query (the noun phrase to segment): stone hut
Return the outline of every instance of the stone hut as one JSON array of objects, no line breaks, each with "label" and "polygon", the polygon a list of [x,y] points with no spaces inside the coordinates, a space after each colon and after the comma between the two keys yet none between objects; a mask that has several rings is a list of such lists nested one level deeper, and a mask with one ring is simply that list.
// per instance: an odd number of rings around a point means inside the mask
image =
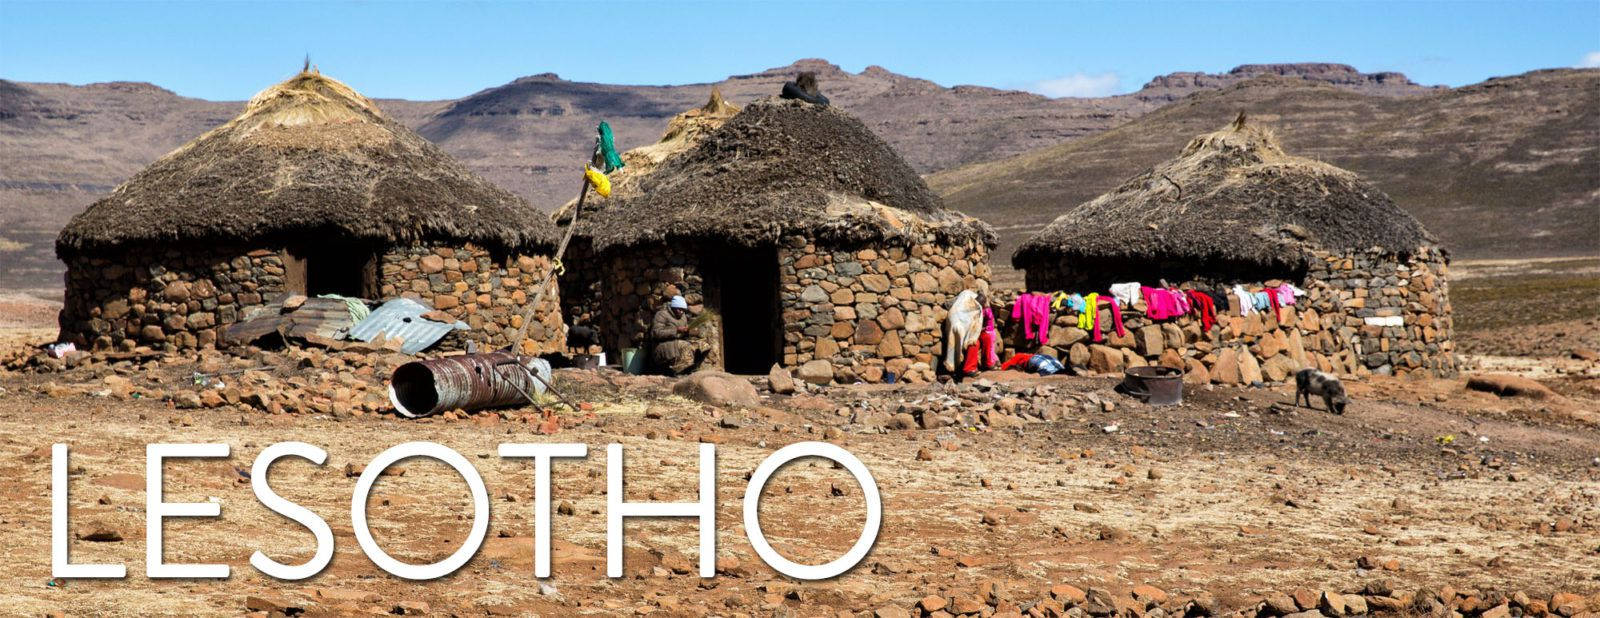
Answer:
[{"label": "stone hut", "polygon": [[[639,180],[653,172],[667,159],[694,146],[739,112],[740,108],[725,100],[714,86],[706,103],[674,116],[669,122],[663,136],[656,142],[620,153],[625,166],[610,173],[611,199],[602,198],[591,192],[583,202],[583,212],[577,213],[578,199],[572,199],[552,214],[553,221],[564,230],[572,223],[574,214],[578,214],[580,220],[593,216],[615,201],[638,195]],[[604,300],[602,289],[605,267],[594,255],[592,239],[581,229],[575,231],[564,256],[560,282],[564,320],[569,327],[596,329],[601,304]],[[595,353],[604,350],[598,341],[583,341],[581,353]],[[569,343],[580,344],[575,336]]]},{"label": "stone hut", "polygon": [[[97,349],[130,349],[141,344],[169,350],[218,346],[225,327],[244,318],[251,309],[290,294],[333,294],[370,299],[409,296],[455,316],[473,327],[466,337],[495,346],[508,345],[534,290],[550,271],[556,230],[546,217],[517,197],[474,174],[414,132],[385,116],[372,101],[310,68],[252,97],[242,114],[159,159],[71,220],[57,239],[56,253],[67,265],[65,303],[59,319],[62,339]],[[558,350],[564,336],[557,291],[547,292],[520,348],[527,353]]]},{"label": "stone hut", "polygon": [[884,380],[887,371],[907,380],[931,380],[946,306],[956,293],[990,279],[986,256],[995,243],[993,231],[983,223],[950,210],[893,149],[858,120],[835,108],[777,97],[755,101],[691,147],[664,160],[655,171],[638,178],[637,192],[615,200],[578,225],[603,269],[595,323],[607,351],[645,345],[647,322],[669,290],[682,293],[696,311],[706,310],[717,344],[708,362],[735,373],[764,373],[774,364],[798,369],[802,378],[818,383]]},{"label": "stone hut", "polygon": [[1422,226],[1380,190],[1347,170],[1285,153],[1270,130],[1247,122],[1243,114],[1225,129],[1192,139],[1177,158],[1155,166],[1111,191],[1066,212],[1014,252],[1012,265],[1025,271],[1029,291],[1104,292],[1111,283],[1137,281],[1153,287],[1160,281],[1188,288],[1218,289],[1241,285],[1251,291],[1289,281],[1307,292],[1296,304],[1277,311],[1247,313],[1236,302],[1218,309],[1222,325],[1207,333],[1189,316],[1159,324],[1144,317],[1142,304],[1123,314],[1133,332],[1091,347],[1067,316],[1060,316],[1048,345],[1100,370],[1161,361],[1222,382],[1274,380],[1305,366],[1348,374],[1421,372],[1445,377],[1456,373],[1447,280],[1449,256]]}]

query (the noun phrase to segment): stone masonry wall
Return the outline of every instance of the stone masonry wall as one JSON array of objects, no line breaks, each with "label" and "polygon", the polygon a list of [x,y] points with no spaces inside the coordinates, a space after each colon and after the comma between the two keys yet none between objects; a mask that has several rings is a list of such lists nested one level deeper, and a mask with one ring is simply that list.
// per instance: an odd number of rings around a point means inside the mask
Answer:
[{"label": "stone masonry wall", "polygon": [[[648,326],[655,313],[673,294],[682,294],[694,313],[704,311],[706,304],[706,280],[700,258],[703,252],[701,244],[682,242],[669,245],[654,245],[609,251],[596,260],[606,266],[599,277],[601,293],[592,312],[604,349],[616,353],[625,348],[645,345],[648,338]],[[706,366],[720,366],[720,350],[714,349],[706,360]]]},{"label": "stone masonry wall", "polygon": [[[942,326],[948,304],[958,292],[990,279],[986,248],[977,243],[952,246],[936,244],[930,239],[912,246],[822,247],[801,234],[781,238],[776,252],[782,332],[781,365],[799,370],[802,378],[817,382],[883,381],[886,370],[911,381],[933,380],[935,360],[941,353]],[[671,246],[636,247],[606,254],[598,323],[606,348],[613,351],[643,343],[650,318],[670,294],[682,294],[695,312],[702,311],[721,291],[706,288],[712,281],[700,260],[710,248],[696,243],[676,243]],[[714,345],[706,365],[720,367],[720,349]]]},{"label": "stone masonry wall", "polygon": [[[402,297],[413,298],[466,322],[471,329],[463,334],[465,339],[477,341],[491,348],[505,347],[522,321],[522,312],[552,268],[551,258],[543,255],[520,255],[498,256],[483,248],[471,245],[434,245],[391,248],[381,258],[379,278],[383,298]],[[565,331],[563,327],[558,286],[552,282],[541,301],[532,324],[518,350],[524,354],[556,353],[564,350]],[[439,345],[444,349],[459,347],[461,339],[447,336]]]},{"label": "stone masonry wall", "polygon": [[798,368],[801,379],[820,382],[880,382],[889,371],[911,382],[932,381],[942,350],[943,324],[949,304],[957,294],[991,278],[986,249],[980,242],[955,245],[936,244],[931,238],[910,246],[822,247],[802,236],[784,237],[779,248],[781,298],[783,309],[784,336],[783,365]]},{"label": "stone masonry wall", "polygon": [[[1012,352],[1043,351],[1095,372],[1119,372],[1127,366],[1162,365],[1186,370],[1188,381],[1233,384],[1283,380],[1303,367],[1350,375],[1414,373],[1444,377],[1456,375],[1447,279],[1448,261],[1435,250],[1423,250],[1405,262],[1379,252],[1315,253],[1304,280],[1294,283],[1308,293],[1294,305],[1285,307],[1276,315],[1271,309],[1246,316],[1233,303],[1217,307],[1218,322],[1209,333],[1203,332],[1199,318],[1193,314],[1158,322],[1145,317],[1143,303],[1122,310],[1127,336],[1117,336],[1112,330],[1109,308],[1100,312],[1105,341],[1091,343],[1089,333],[1076,327],[1076,315],[1056,315],[1046,345],[1022,341],[1020,324],[1010,324],[1011,295],[995,299],[995,311]],[[1229,288],[1237,283],[1252,291],[1282,282],[1271,280],[1260,282],[1225,282]],[[1213,287],[1212,282],[1190,282],[1179,287]],[[1400,325],[1382,325],[1398,317]]]},{"label": "stone masonry wall", "polygon": [[132,250],[117,256],[78,256],[68,260],[64,305],[59,318],[62,339],[96,350],[129,350],[142,345],[168,350],[214,347],[224,328],[242,318],[247,309],[262,304],[283,292],[284,266],[277,250],[230,248],[165,248],[150,251]]}]

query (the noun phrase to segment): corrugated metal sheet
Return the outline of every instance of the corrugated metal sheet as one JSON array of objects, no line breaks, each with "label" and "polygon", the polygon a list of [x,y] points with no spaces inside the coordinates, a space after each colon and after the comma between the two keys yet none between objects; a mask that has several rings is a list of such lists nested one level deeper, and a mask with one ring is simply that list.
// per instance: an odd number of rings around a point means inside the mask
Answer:
[{"label": "corrugated metal sheet", "polygon": [[287,313],[283,312],[283,297],[263,306],[253,310],[245,320],[229,326],[225,332],[225,339],[238,343],[251,343],[271,333],[281,332],[290,337],[306,337],[313,334],[334,339],[343,339],[345,333],[352,325],[348,309],[344,302],[336,299],[308,298],[302,305]]},{"label": "corrugated metal sheet", "polygon": [[350,329],[348,337],[369,343],[381,332],[389,339],[400,338],[404,341],[400,352],[407,354],[414,354],[432,345],[452,330],[465,330],[469,328],[464,322],[446,323],[426,319],[421,316],[432,309],[408,298],[394,298],[376,309],[364,320]]}]

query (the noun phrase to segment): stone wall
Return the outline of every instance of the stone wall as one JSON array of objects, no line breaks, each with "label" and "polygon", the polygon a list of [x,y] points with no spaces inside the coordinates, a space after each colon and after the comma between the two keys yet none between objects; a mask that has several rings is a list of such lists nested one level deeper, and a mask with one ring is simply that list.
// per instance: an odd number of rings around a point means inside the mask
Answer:
[{"label": "stone wall", "polygon": [[[590,309],[575,309],[592,315],[604,348],[620,362],[620,351],[626,348],[646,345],[648,326],[655,313],[674,294],[682,294],[694,313],[698,313],[706,309],[706,278],[701,258],[708,248],[696,243],[684,241],[669,245],[653,245],[624,248],[603,253],[596,261],[605,266],[598,278],[600,291]],[[713,350],[706,363],[711,366],[720,366],[720,350]]]},{"label": "stone wall", "polygon": [[913,382],[932,381],[942,349],[943,322],[954,296],[991,279],[986,247],[979,243],[940,245],[931,238],[910,246],[822,247],[801,236],[784,237],[779,253],[784,332],[783,365],[800,369],[801,378],[821,383],[829,369],[835,382],[881,382],[888,371]]},{"label": "stone wall", "polygon": [[141,345],[170,350],[214,347],[224,327],[239,320],[247,310],[282,293],[284,269],[279,253],[275,250],[205,247],[130,250],[115,256],[79,256],[68,259],[64,305],[59,318],[62,339],[96,350],[129,350]]},{"label": "stone wall", "polygon": [[[1304,366],[1347,375],[1391,374],[1400,376],[1414,372],[1441,377],[1454,376],[1458,369],[1451,340],[1451,308],[1448,298],[1448,261],[1435,250],[1424,250],[1406,260],[1374,251],[1344,254],[1314,253],[1303,279],[1293,282],[1308,293],[1295,305],[1245,316],[1234,303],[1217,308],[1218,322],[1209,333],[1203,332],[1199,318],[1193,314],[1157,322],[1146,317],[1142,303],[1122,310],[1127,336],[1113,333],[1109,308],[1100,312],[1105,341],[1091,343],[1089,333],[1077,328],[1075,315],[1056,315],[1046,345],[1022,341],[1020,324],[1010,324],[1011,293],[995,300],[1005,304],[995,308],[1011,353],[1041,351],[1066,359],[1074,366],[1100,372],[1120,372],[1124,367],[1156,364],[1185,369],[1191,382],[1244,383],[1282,380]],[[1220,282],[1230,288],[1237,282],[1251,291],[1279,284],[1281,280]],[[1219,281],[1191,281],[1179,287],[1213,288]]]},{"label": "stone wall", "polygon": [[[551,269],[551,258],[543,255],[498,255],[472,244],[454,245],[435,244],[391,249],[381,257],[379,278],[382,298],[404,297],[416,299],[467,323],[470,328],[462,337],[448,337],[440,342],[441,349],[459,348],[467,340],[477,341],[493,348],[505,347],[522,321],[522,313]],[[564,351],[565,331],[562,320],[559,288],[552,283],[542,298],[533,323],[519,346],[522,354],[541,354]]]},{"label": "stone wall", "polygon": [[[886,370],[913,381],[933,380],[946,306],[956,294],[990,278],[986,247],[980,244],[940,245],[930,238],[911,246],[820,246],[802,234],[783,237],[775,250],[782,340],[779,361],[813,382],[883,381]],[[683,241],[670,246],[654,245],[608,252],[601,261],[605,266],[597,321],[606,349],[612,352],[644,342],[649,320],[670,294],[681,293],[696,313],[714,305],[721,292],[702,257],[718,255],[716,247]],[[720,365],[719,346],[715,345],[707,364]]]}]

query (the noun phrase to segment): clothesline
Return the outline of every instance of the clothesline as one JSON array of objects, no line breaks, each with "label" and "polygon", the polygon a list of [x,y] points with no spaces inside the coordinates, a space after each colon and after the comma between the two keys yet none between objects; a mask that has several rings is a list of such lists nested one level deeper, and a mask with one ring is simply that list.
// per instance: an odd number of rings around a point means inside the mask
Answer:
[{"label": "clothesline", "polygon": [[1175,286],[1157,287],[1144,286],[1137,281],[1111,284],[1107,293],[1029,292],[1021,293],[1013,303],[1012,320],[1021,320],[1024,339],[1035,339],[1041,344],[1048,342],[1049,330],[1056,312],[1077,313],[1077,327],[1091,332],[1092,341],[1098,342],[1103,340],[1099,308],[1109,306],[1117,336],[1126,336],[1121,313],[1123,307],[1144,303],[1146,316],[1159,322],[1195,313],[1201,319],[1203,332],[1209,332],[1216,322],[1217,307],[1228,307],[1230,294],[1237,300],[1242,316],[1271,309],[1281,321],[1281,307],[1296,304],[1296,299],[1306,292],[1288,282],[1252,292],[1236,284],[1229,290],[1181,289]]}]

